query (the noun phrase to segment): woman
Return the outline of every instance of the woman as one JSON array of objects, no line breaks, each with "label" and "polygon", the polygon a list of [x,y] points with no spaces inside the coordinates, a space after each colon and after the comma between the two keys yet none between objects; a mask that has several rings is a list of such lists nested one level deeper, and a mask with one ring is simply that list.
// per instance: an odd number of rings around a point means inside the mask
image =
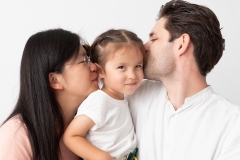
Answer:
[{"label": "woman", "polygon": [[62,141],[62,136],[66,128],[73,118],[79,106],[90,93],[98,89],[98,79],[96,71],[96,67],[89,59],[84,48],[84,42],[78,35],[61,29],[54,29],[37,33],[29,38],[25,46],[22,57],[20,73],[20,91],[18,100],[14,110],[0,128],[0,160],[4,159],[45,160],[60,160],[58,159],[74,160],[79,158],[66,148]]}]

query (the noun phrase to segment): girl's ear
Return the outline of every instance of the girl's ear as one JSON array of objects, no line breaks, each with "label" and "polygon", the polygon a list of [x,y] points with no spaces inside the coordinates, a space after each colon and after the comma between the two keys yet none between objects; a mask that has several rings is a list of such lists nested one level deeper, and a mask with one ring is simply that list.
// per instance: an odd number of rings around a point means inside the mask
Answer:
[{"label": "girl's ear", "polygon": [[49,74],[49,80],[50,86],[54,89],[63,89],[63,87],[62,83],[61,83],[63,78],[61,74],[57,74],[57,73],[52,72],[50,73]]},{"label": "girl's ear", "polygon": [[98,68],[97,71],[99,78],[104,78],[105,76],[104,69],[98,64],[96,64],[97,68]]}]

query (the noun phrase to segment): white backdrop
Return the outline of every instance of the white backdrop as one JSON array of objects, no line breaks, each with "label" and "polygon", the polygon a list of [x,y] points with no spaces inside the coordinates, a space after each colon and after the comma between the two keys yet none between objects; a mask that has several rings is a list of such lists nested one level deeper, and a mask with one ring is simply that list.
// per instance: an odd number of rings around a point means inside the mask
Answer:
[{"label": "white backdrop", "polygon": [[[91,44],[95,37],[104,31],[111,28],[124,28],[134,31],[145,43],[148,39],[148,35],[155,22],[157,14],[161,5],[166,3],[167,0],[89,0],[75,0],[69,1],[57,0],[53,1],[47,0],[43,1],[21,0],[10,0],[8,1],[0,1],[0,71],[1,75],[0,82],[0,125],[11,112],[17,100],[19,89],[19,71],[22,52],[27,39],[34,33],[47,29],[60,27],[80,34],[84,38]],[[214,90],[236,104],[240,106],[240,46],[240,31],[240,9],[239,2],[234,0],[189,0],[189,2],[196,3],[207,6],[215,12],[220,21],[222,28],[222,33],[226,41],[226,49],[222,58],[211,73],[207,77],[208,84],[212,86]]]}]

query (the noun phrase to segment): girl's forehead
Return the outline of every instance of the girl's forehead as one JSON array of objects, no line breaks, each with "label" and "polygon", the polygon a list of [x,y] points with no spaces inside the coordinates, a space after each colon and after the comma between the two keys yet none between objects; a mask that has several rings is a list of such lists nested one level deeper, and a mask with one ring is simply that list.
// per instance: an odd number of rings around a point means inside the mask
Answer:
[{"label": "girl's forehead", "polygon": [[142,54],[140,48],[136,46],[132,45],[127,45],[127,46],[119,48],[120,49],[117,49],[111,53],[114,55],[119,54],[117,55],[122,55],[130,53]]},{"label": "girl's forehead", "polygon": [[130,53],[135,53],[139,58],[139,56],[142,57],[144,56],[144,54],[141,50],[139,46],[133,44],[125,43],[110,43],[106,46],[101,48],[101,52],[100,57],[101,62],[100,62],[102,66],[104,66],[106,62],[114,58],[116,58],[120,56],[123,57]]},{"label": "girl's forehead", "polygon": [[143,58],[143,54],[142,53],[139,49],[135,48],[123,48],[118,50],[117,50],[114,52],[109,54],[108,56],[108,60],[116,59],[120,59],[119,58],[123,60],[125,59],[128,60],[131,56],[131,58],[136,57],[138,60],[138,58],[142,59]]}]

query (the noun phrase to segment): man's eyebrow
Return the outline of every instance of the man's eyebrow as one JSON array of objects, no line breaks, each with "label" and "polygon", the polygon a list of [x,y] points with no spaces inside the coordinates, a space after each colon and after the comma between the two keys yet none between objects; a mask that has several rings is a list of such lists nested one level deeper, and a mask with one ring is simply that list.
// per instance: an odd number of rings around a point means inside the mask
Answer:
[{"label": "man's eyebrow", "polygon": [[151,37],[156,33],[153,32],[152,31],[149,35],[149,37]]}]

